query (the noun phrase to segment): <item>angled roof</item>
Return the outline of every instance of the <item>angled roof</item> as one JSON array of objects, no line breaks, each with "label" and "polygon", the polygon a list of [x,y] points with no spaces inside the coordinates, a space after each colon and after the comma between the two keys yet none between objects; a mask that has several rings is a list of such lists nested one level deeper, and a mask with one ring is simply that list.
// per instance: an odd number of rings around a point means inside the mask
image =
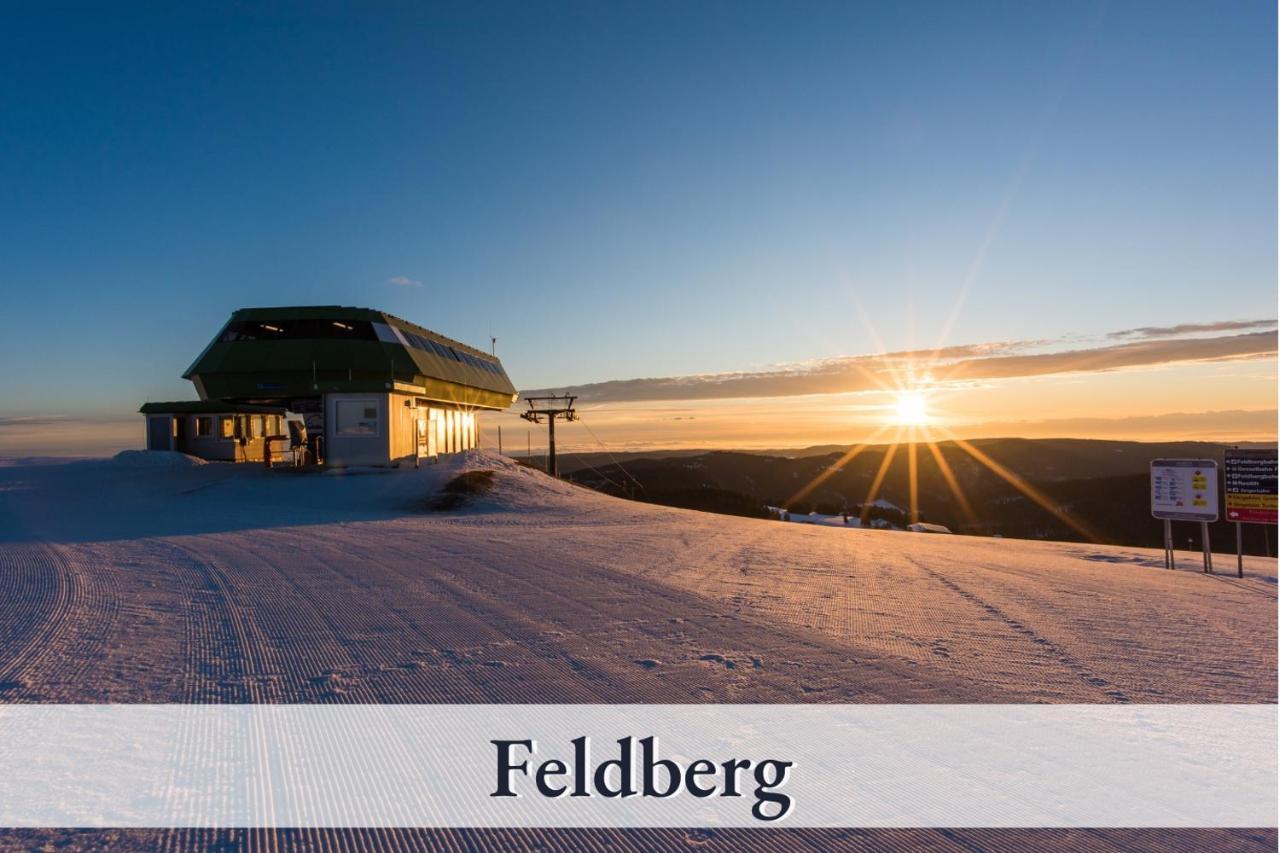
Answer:
[{"label": "angled roof", "polygon": [[487,408],[506,408],[513,400],[516,390],[496,357],[391,314],[373,309],[339,306],[292,306],[238,310],[185,373],[205,399],[268,399],[308,395],[328,391],[412,390],[433,399]]},{"label": "angled roof", "polygon": [[158,414],[238,414],[243,413],[284,414],[288,410],[282,406],[256,405],[219,400],[186,400],[188,401],[150,402],[141,406],[138,412],[145,415]]}]

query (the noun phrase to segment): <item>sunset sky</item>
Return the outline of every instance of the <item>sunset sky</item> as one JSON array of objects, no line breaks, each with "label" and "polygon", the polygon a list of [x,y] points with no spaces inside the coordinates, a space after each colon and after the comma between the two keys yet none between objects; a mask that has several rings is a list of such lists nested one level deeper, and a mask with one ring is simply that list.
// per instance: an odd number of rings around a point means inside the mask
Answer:
[{"label": "sunset sky", "polygon": [[[787,447],[860,441],[901,418],[903,387],[932,424],[962,436],[1274,439],[1276,426],[1276,23],[1273,3],[602,4],[383,7],[376,15],[336,7],[157,7],[147,11],[27,12],[0,30],[0,277],[6,329],[0,340],[0,454],[90,454],[141,444],[140,403],[194,396],[180,375],[236,307],[337,303],[380,308],[485,349],[491,334],[517,388],[579,392],[585,421],[562,432],[568,447]],[[511,414],[487,419],[521,450],[527,425]]]}]

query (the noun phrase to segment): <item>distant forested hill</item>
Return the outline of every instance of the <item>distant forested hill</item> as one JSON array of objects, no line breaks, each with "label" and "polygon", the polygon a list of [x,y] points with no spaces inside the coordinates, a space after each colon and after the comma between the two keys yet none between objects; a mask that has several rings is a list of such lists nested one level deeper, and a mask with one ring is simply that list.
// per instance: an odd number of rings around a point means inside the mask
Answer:
[{"label": "distant forested hill", "polygon": [[[1221,462],[1225,445],[1201,442],[1151,443],[1062,439],[988,439],[971,441],[969,445],[1003,471],[1014,476],[1058,512],[1046,508],[958,444],[940,441],[933,450],[921,443],[915,450],[920,520],[944,524],[957,533],[1055,540],[1084,540],[1086,535],[1063,518],[1069,518],[1103,542],[1160,548],[1162,525],[1149,515],[1148,472],[1150,460],[1159,457],[1205,457]],[[898,446],[887,466],[881,485],[872,496],[872,486],[891,448],[876,444],[845,460],[847,448],[816,448],[820,452],[790,451],[788,456],[722,451],[615,455],[612,460],[607,454],[564,455],[561,468],[575,481],[609,493],[663,504],[732,514],[766,516],[765,505],[788,507],[794,513],[855,513],[872,497],[909,509],[911,454],[907,445]],[[1247,524],[1244,532],[1247,553],[1275,554],[1275,530]],[[1215,550],[1235,550],[1235,527],[1221,521],[1210,530]],[[1183,548],[1191,536],[1199,544],[1199,525],[1177,523],[1174,540]],[[944,471],[949,468],[964,500],[955,494]]]}]

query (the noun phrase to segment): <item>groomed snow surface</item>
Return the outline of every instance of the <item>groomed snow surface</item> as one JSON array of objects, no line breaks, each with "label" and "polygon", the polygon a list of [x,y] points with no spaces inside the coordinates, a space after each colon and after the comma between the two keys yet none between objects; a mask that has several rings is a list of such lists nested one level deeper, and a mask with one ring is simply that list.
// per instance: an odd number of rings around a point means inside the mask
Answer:
[{"label": "groomed snow surface", "polygon": [[[126,453],[113,460],[0,468],[0,698],[11,702],[795,702],[1271,702],[1276,696],[1276,580],[1274,560],[1249,559],[1246,579],[1200,573],[1197,555],[1181,554],[1179,572],[1164,571],[1158,550],[841,529],[734,518],[617,500],[560,482],[496,456],[472,453],[415,471],[370,469],[308,473],[224,464],[194,464],[179,454]],[[493,490],[452,511],[432,511],[430,501],[442,485],[465,470],[494,470]],[[1234,555],[1217,555],[1219,572],[1234,571]]]},{"label": "groomed snow surface", "polygon": [[[841,529],[721,516],[618,500],[561,482],[493,455],[474,452],[417,470],[305,472],[194,462],[174,454],[138,454],[58,465],[19,461],[0,467],[0,702],[74,702],[642,702],[1274,702],[1276,697],[1276,576],[1274,560],[1247,558],[1245,580],[1234,578],[1234,555],[1217,554],[1218,576],[1201,574],[1197,555],[1181,553],[1179,571],[1165,571],[1159,550]],[[1169,841],[1189,849],[1276,844],[1273,832],[1089,837],[1093,848]],[[440,486],[468,470],[494,471],[492,490],[449,512],[430,508]],[[583,843],[678,848],[717,836],[679,832],[585,834]],[[1042,831],[1029,835],[965,835],[976,846],[1075,846],[1081,837]],[[953,834],[885,833],[864,836],[870,846],[960,843]],[[303,837],[303,846],[398,846],[396,834],[371,835],[367,845],[357,835]],[[511,832],[481,842],[514,846],[572,841],[571,834]],[[855,837],[796,832],[787,843],[822,849]],[[468,836],[436,832],[429,844],[465,848]],[[730,850],[780,835],[720,836]],[[176,846],[202,846],[225,838],[187,833]],[[147,847],[155,837],[124,836]]]}]

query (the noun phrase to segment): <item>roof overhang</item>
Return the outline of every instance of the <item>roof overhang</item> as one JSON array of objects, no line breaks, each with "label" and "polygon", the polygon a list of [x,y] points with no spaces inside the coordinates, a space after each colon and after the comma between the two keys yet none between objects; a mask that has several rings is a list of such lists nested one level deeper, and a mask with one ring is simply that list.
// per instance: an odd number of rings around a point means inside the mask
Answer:
[{"label": "roof overhang", "polygon": [[180,401],[145,403],[138,412],[145,415],[184,414],[283,414],[288,411],[287,407],[240,403],[222,400],[197,400],[193,401]]}]

